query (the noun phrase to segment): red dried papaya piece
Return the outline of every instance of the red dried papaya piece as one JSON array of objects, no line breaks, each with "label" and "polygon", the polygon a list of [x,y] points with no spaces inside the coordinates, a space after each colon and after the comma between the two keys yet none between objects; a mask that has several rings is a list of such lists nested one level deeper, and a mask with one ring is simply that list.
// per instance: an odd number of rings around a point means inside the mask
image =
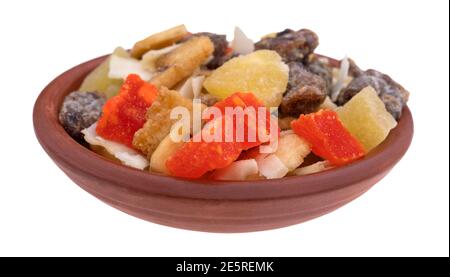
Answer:
[{"label": "red dried papaya piece", "polygon": [[[245,150],[252,148],[261,144],[261,142],[258,137],[258,131],[260,131],[259,127],[264,127],[267,135],[270,131],[270,110],[267,109],[265,113],[265,118],[258,124],[259,119],[258,108],[266,108],[263,102],[256,97],[253,93],[248,93],[236,92],[229,96],[225,99],[219,102],[213,106],[217,108],[224,114],[227,107],[233,108],[240,107],[244,109],[251,107],[253,108],[255,113],[253,115],[249,113],[242,118],[233,118],[234,126],[234,137],[237,138],[236,132],[238,124],[243,124],[243,130],[244,128],[243,137],[244,141],[242,142],[244,151]],[[249,139],[249,133],[255,134],[255,138],[250,140]],[[277,130],[279,134],[279,129],[277,129]]]},{"label": "red dried papaya piece", "polygon": [[[262,144],[256,133],[256,141],[248,141],[247,136],[251,128],[257,128],[258,124],[253,125],[249,123],[252,120],[257,120],[257,112],[255,118],[246,116],[242,119],[235,116],[232,118],[225,114],[225,108],[229,107],[233,108],[240,107],[244,109],[248,107],[256,108],[265,106],[252,93],[236,93],[217,103],[215,107],[221,110],[221,117],[212,119],[207,123],[200,133],[184,144],[166,161],[166,167],[173,176],[188,178],[198,178],[202,176],[206,173],[213,170],[226,167],[239,158],[242,151]],[[236,129],[233,130],[233,137],[227,139],[225,129],[232,127],[236,128],[236,120],[244,120],[244,141],[236,141]],[[270,113],[268,110],[264,117],[264,122],[269,127]],[[205,135],[212,139],[216,134],[220,141],[214,141],[205,139]]]},{"label": "red dried papaya piece", "polygon": [[99,120],[95,131],[103,138],[121,143],[131,147],[134,133],[142,127],[146,120],[146,112],[156,98],[158,92],[156,87],[144,81],[137,74],[130,74],[127,77],[118,94],[107,101],[104,105],[102,115]]},{"label": "red dried papaya piece", "polygon": [[313,153],[335,165],[343,165],[363,157],[365,153],[364,149],[361,143],[354,137],[350,133],[343,125],[336,112],[329,110],[322,110],[315,113],[305,115],[301,115],[298,119],[291,122],[291,126],[295,133],[311,143]]}]

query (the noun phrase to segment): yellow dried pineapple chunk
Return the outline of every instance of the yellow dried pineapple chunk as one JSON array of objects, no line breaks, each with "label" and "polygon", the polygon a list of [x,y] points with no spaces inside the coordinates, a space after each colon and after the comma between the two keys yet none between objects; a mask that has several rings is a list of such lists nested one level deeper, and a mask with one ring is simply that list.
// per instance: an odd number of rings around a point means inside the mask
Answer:
[{"label": "yellow dried pineapple chunk", "polygon": [[235,92],[252,92],[258,98],[264,102],[267,107],[275,107],[279,106],[283,94],[286,89],[288,80],[289,70],[288,66],[282,62],[281,57],[275,51],[267,50],[259,50],[247,55],[234,58],[227,62],[217,69],[204,81],[203,85],[209,93],[221,99],[223,99]]},{"label": "yellow dried pineapple chunk", "polygon": [[390,130],[396,126],[397,122],[393,117],[386,109],[384,104],[373,88],[369,86],[363,89],[342,107],[340,107],[337,111],[341,120],[346,128],[362,143],[366,151],[369,151],[381,143],[388,135]]}]

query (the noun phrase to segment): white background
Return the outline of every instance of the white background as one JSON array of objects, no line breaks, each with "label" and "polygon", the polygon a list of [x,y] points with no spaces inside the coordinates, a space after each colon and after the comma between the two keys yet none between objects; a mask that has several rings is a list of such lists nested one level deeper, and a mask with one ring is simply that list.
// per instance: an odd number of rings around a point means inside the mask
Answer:
[{"label": "white background", "polygon": [[[0,154],[0,255],[76,256],[80,255],[173,256],[246,256],[386,256],[449,255],[449,77],[449,26],[448,1],[242,1],[97,1],[0,1],[0,121],[2,150]],[[79,188],[58,169],[43,151],[35,138],[32,125],[32,109],[35,99],[46,84],[63,71],[81,62],[110,52],[117,46],[131,47],[135,41],[153,33],[181,23],[185,23],[191,32],[208,31],[231,34],[234,26],[238,25],[255,40],[262,35],[288,27],[296,29],[308,27],[318,33],[321,43],[316,52],[339,58],[348,53],[363,68],[371,67],[389,74],[412,92],[409,104],[415,120],[415,137],[407,154],[391,173],[366,194],[335,212],[303,224],[277,230],[243,234],[212,234],[174,229],[142,221],[107,206]]]}]

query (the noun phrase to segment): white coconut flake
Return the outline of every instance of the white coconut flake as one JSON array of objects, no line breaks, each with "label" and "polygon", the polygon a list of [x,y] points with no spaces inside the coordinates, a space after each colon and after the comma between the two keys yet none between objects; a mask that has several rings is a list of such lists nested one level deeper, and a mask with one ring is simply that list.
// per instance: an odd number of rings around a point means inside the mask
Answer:
[{"label": "white coconut flake", "polygon": [[199,98],[203,85],[204,79],[205,81],[205,76],[197,76],[192,78],[192,86],[193,94],[194,98]]},{"label": "white coconut flake", "polygon": [[240,28],[236,26],[234,30],[234,38],[231,44],[232,47],[234,52],[239,54],[244,55],[248,54],[254,51],[254,44],[252,40],[248,38]]},{"label": "white coconut flake", "polygon": [[81,131],[84,135],[84,139],[90,144],[104,147],[108,152],[118,159],[124,164],[131,167],[143,170],[145,168],[149,165],[148,160],[142,155],[136,151],[122,144],[105,139],[100,136],[96,133],[96,129],[97,123],[95,123],[87,128]]},{"label": "white coconut flake", "polygon": [[340,65],[340,69],[337,81],[333,88],[331,96],[331,100],[334,102],[337,100],[339,93],[344,86],[348,76],[349,67],[350,67],[349,61],[347,56],[345,56],[341,61]]},{"label": "white coconut flake", "polygon": [[234,162],[228,166],[222,169],[218,169],[213,173],[212,178],[219,180],[246,180],[249,176],[254,175],[258,173],[258,165],[255,159],[248,159],[246,160],[239,160]]},{"label": "white coconut flake", "polygon": [[180,95],[186,98],[193,99],[199,98],[202,89],[203,83],[205,76],[195,76],[187,79],[178,91]]},{"label": "white coconut flake", "polygon": [[139,61],[135,59],[129,58],[125,58],[114,55],[112,55],[110,59],[109,70],[108,77],[112,79],[124,79],[130,74],[136,74],[140,76],[143,80],[148,81],[153,76],[150,72],[144,69]]},{"label": "white coconut flake", "polygon": [[256,163],[257,162],[260,175],[261,175],[269,179],[281,178],[285,176],[289,171],[289,170],[278,157],[274,154],[270,154],[268,155],[264,154],[260,154],[256,159]]}]

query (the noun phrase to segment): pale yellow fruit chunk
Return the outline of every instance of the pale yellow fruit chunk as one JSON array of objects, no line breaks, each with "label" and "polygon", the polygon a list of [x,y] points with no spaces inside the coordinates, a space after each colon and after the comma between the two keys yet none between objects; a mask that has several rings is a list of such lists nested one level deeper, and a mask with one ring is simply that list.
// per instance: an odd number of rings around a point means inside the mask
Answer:
[{"label": "pale yellow fruit chunk", "polygon": [[[79,91],[86,92],[93,92],[95,91],[103,93],[109,98],[117,94],[124,80],[116,79],[112,79],[108,78],[109,70],[110,57],[109,57],[97,67],[93,71],[87,75],[80,86]],[[117,47],[112,54],[112,55],[125,58],[130,57],[129,53],[121,47]]]},{"label": "pale yellow fruit chunk", "polygon": [[370,151],[382,142],[388,135],[391,129],[395,127],[397,123],[390,113],[386,109],[384,104],[378,96],[375,90],[370,86],[363,89],[342,107],[337,110],[339,117],[345,126],[363,145],[366,151]]},{"label": "pale yellow fruit chunk", "polygon": [[252,92],[258,98],[268,107],[278,107],[282,98],[282,94],[285,92],[288,80],[289,70],[288,66],[282,62],[281,58],[275,51],[267,50],[259,50],[247,55],[234,58],[224,64],[213,72],[205,81],[203,85],[209,93],[221,99],[223,99],[235,92]]}]

